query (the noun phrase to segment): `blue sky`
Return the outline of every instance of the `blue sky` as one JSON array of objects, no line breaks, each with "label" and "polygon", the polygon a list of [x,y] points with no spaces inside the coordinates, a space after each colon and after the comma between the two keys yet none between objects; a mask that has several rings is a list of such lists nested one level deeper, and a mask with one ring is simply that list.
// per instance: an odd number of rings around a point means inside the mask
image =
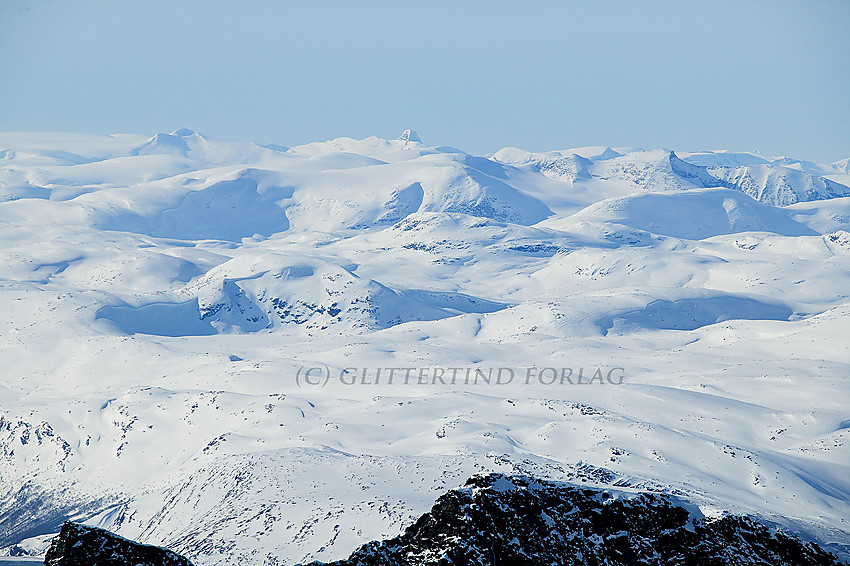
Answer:
[{"label": "blue sky", "polygon": [[589,145],[748,150],[826,162],[850,156],[850,0],[770,1],[423,2],[391,1],[354,2],[164,1],[4,0],[0,2],[0,130],[154,133],[188,127],[213,137],[289,145],[344,136],[396,137],[405,127],[415,128],[427,144],[455,146],[472,153],[489,153],[509,144],[534,151]]}]

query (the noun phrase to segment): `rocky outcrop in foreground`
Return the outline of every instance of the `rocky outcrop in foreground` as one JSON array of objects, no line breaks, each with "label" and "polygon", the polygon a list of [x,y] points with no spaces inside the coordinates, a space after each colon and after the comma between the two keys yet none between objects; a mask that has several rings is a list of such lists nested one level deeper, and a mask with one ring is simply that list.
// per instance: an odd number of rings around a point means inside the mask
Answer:
[{"label": "rocky outcrop in foreground", "polygon": [[813,566],[841,564],[836,558],[813,543],[805,543],[781,532],[773,533],[765,526],[745,517],[726,517],[711,521],[676,504],[665,496],[653,494],[619,495],[552,482],[493,474],[472,477],[463,488],[452,491],[440,497],[430,512],[422,516],[398,538],[367,543],[345,560],[333,562],[332,566],[418,566],[422,565],[487,566],[506,565],[517,566],[652,565],[723,566],[728,565]]},{"label": "rocky outcrop in foreground", "polygon": [[171,551],[159,547],[140,544],[116,535],[103,529],[70,522],[65,522],[59,535],[53,539],[45,557],[45,566],[193,566],[189,560]]},{"label": "rocky outcrop in foreground", "polygon": [[[624,566],[841,566],[837,558],[817,546],[781,532],[774,532],[750,518],[730,516],[707,521],[695,508],[690,510],[665,495],[612,493],[526,477],[493,474],[473,476],[463,487],[441,496],[430,512],[422,516],[398,538],[367,543],[347,558],[327,566]],[[44,561],[47,566],[192,566],[186,558],[162,548],[138,544],[101,529],[68,522],[53,542]]]}]

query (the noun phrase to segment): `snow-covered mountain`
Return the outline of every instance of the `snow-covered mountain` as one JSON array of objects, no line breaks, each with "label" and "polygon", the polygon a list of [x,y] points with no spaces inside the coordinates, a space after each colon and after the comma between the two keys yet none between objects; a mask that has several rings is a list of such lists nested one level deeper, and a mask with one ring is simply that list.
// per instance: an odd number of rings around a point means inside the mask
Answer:
[{"label": "snow-covered mountain", "polygon": [[[664,191],[722,187],[741,190],[754,199],[773,206],[785,206],[801,202],[850,196],[850,187],[825,175],[847,172],[841,169],[840,162],[834,166],[818,165],[788,158],[780,158],[770,161],[758,155],[744,153],[708,152],[689,154],[683,159],[674,152],[666,150],[642,151],[629,151],[624,155],[608,148],[593,161],[569,150],[536,154],[508,148],[493,154],[493,159],[499,162],[533,169],[553,178],[573,183],[593,178],[609,181],[629,183],[649,191]],[[842,176],[841,180],[846,182],[850,179]]]},{"label": "snow-covered mountain", "polygon": [[[730,516],[707,521],[691,508],[656,494],[633,495],[591,490],[534,479],[493,474],[473,477],[460,489],[451,491],[441,497],[428,514],[422,516],[401,535],[389,540],[371,542],[355,551],[348,559],[334,562],[327,566],[403,566],[441,564],[465,564],[471,566],[489,566],[495,564],[569,566],[580,564],[605,564],[613,566],[665,566],[671,564],[687,564],[692,566],[749,565],[797,566],[801,564],[839,566],[839,562],[816,546],[796,540],[785,533],[777,534],[748,518]],[[308,566],[324,566],[316,561]]]},{"label": "snow-covered mountain", "polygon": [[[490,566],[494,564],[568,566],[591,563],[615,566],[666,566],[670,564],[687,564],[693,566],[800,566],[843,566],[840,561],[811,541],[803,541],[788,532],[778,532],[752,518],[731,515],[706,519],[695,507],[664,494],[623,492],[609,489],[600,490],[520,476],[485,474],[471,477],[464,486],[441,495],[430,511],[408,526],[400,537],[364,544],[347,559],[333,562],[327,566],[415,566],[455,564]],[[100,528],[68,521],[53,540],[44,559],[45,566],[88,566],[95,563],[111,566],[192,566],[187,559],[163,548],[136,543]],[[307,566],[325,566],[316,560]]]},{"label": "snow-covered mountain", "polygon": [[167,546],[201,565],[286,563],[341,559],[369,540],[394,537],[438,497],[477,472],[501,472],[631,491],[669,492],[711,516],[728,512],[755,514],[850,558],[850,353],[845,339],[850,318],[850,178],[845,167],[751,154],[591,147],[535,154],[508,147],[486,158],[423,142],[413,130],[394,140],[344,138],[290,148],[221,141],[182,129],[156,136],[0,133],[0,528],[0,549],[39,553],[67,518],[81,519],[143,542]]}]

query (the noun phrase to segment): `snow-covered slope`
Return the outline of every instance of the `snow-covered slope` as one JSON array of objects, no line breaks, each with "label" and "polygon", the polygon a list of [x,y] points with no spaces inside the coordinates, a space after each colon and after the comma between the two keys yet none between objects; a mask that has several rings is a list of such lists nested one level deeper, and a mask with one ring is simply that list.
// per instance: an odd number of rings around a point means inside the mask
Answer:
[{"label": "snow-covered slope", "polygon": [[425,143],[411,130],[396,140],[344,138],[290,148],[224,142],[183,129],[155,135],[0,134],[0,548],[39,551],[67,517],[82,518],[143,542],[169,546],[200,565],[285,563],[342,558],[365,541],[394,536],[438,497],[476,472],[491,471],[675,494],[710,515],[728,511],[756,514],[850,556],[850,353],[845,339],[850,318],[850,202],[841,167],[745,154],[592,147],[535,154],[508,148],[486,158]]},{"label": "snow-covered slope", "polygon": [[757,165],[748,167],[718,168],[714,167],[707,169],[712,175],[740,189],[753,198],[765,203],[777,206],[785,206],[801,202],[850,196],[848,187],[828,178],[817,176],[807,172],[774,165]]},{"label": "snow-covered slope", "polygon": [[723,187],[740,190],[760,202],[774,206],[785,206],[801,202],[850,196],[850,187],[825,175],[843,172],[839,164],[822,166],[788,158],[778,158],[770,161],[756,154],[719,152],[686,153],[684,160],[674,152],[666,150],[642,151],[631,151],[623,155],[609,148],[598,158],[591,160],[571,151],[562,151],[534,154],[508,147],[493,155],[494,160],[519,167],[532,168],[552,178],[572,183],[593,178],[617,182],[629,183],[649,191],[663,191]]},{"label": "snow-covered slope", "polygon": [[714,189],[694,189],[679,193],[647,193],[601,201],[568,218],[569,223],[578,220],[589,220],[611,224],[620,224],[657,234],[693,240],[699,240],[718,235],[746,232],[768,232],[791,236],[816,235],[815,231],[791,219],[785,210],[764,205],[735,190],[718,188]]}]

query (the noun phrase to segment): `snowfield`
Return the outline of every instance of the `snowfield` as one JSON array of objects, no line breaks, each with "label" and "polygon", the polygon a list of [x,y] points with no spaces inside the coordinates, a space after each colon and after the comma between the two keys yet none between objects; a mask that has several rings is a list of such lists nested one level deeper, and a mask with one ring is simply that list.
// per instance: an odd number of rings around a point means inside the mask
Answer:
[{"label": "snowfield", "polygon": [[850,560],[850,174],[846,159],[831,165],[749,153],[594,147],[539,153],[507,148],[486,157],[424,144],[409,130],[398,140],[344,138],[290,148],[221,141],[182,129],[154,136],[0,133],[0,553],[40,553],[69,516],[184,554],[199,566],[284,564],[343,558],[363,542],[396,535],[443,493],[480,471],[519,473],[580,484],[671,493],[707,514],[750,513],[817,542]]}]

